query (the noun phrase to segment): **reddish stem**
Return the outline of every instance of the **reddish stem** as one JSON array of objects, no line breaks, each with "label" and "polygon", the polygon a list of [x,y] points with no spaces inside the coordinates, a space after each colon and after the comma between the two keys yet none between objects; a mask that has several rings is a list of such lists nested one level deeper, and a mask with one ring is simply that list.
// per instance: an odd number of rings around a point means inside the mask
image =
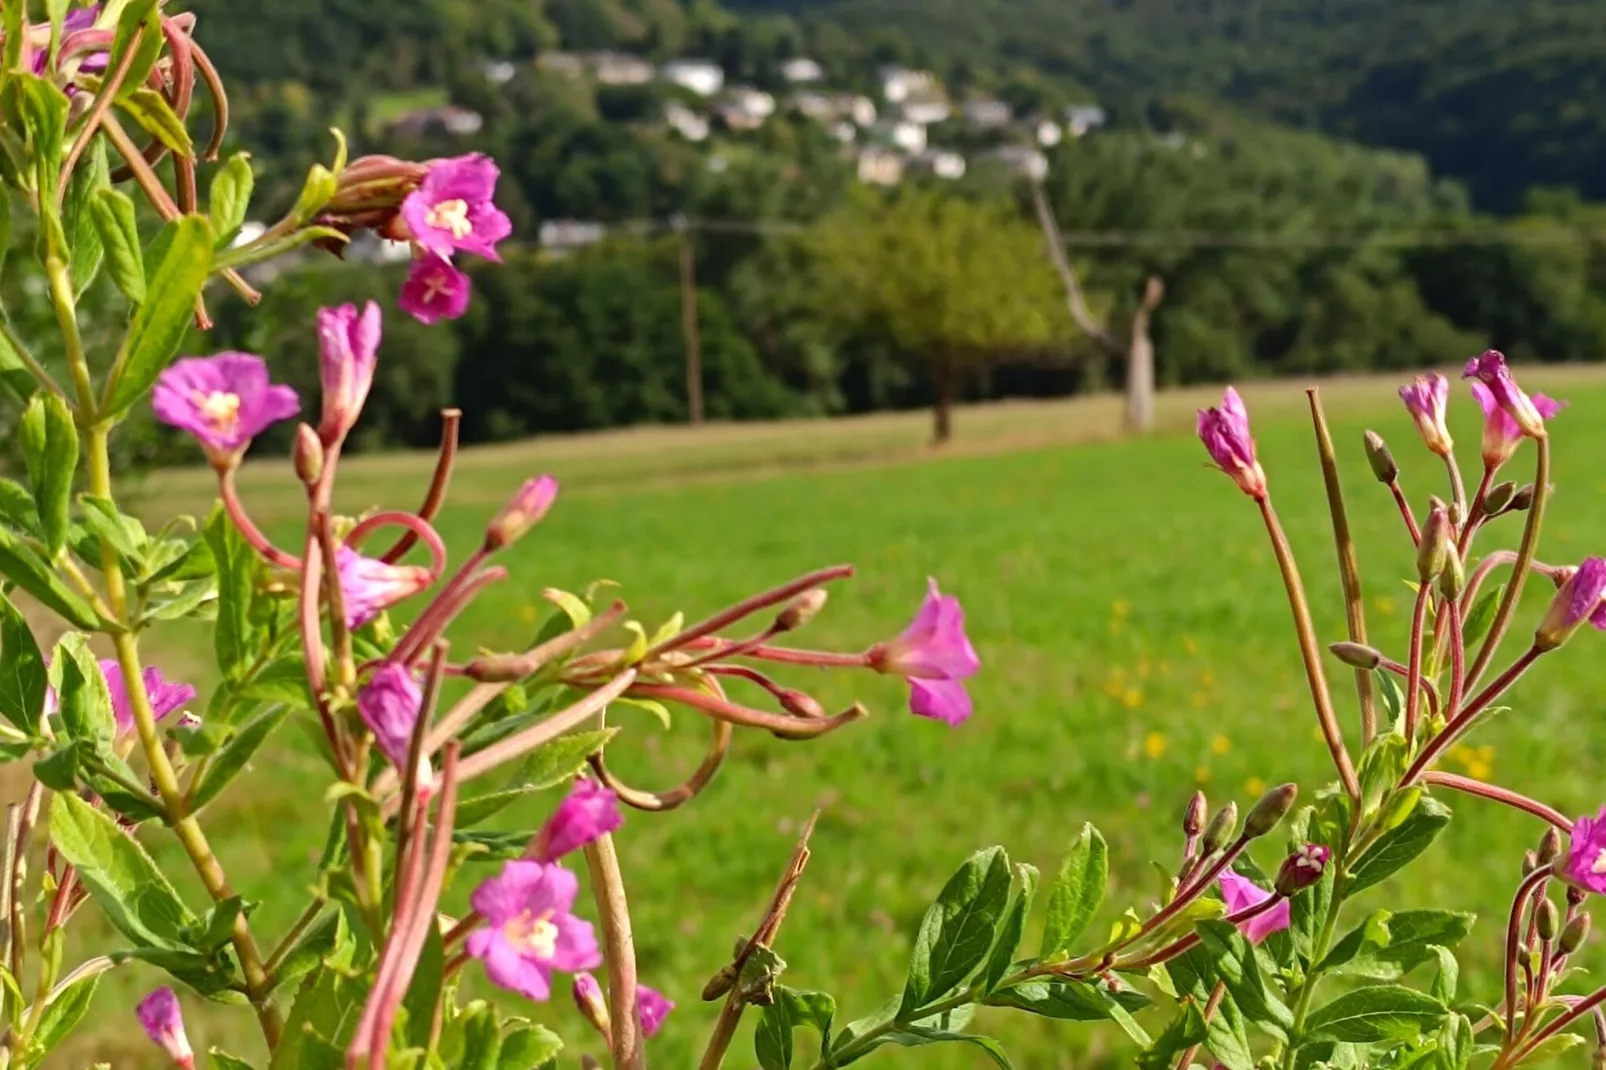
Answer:
[{"label": "reddish stem", "polygon": [[806,720],[789,716],[765,713],[689,688],[673,686],[636,683],[630,690],[631,695],[665,700],[688,706],[712,717],[738,725],[766,730],[783,739],[807,739],[822,736],[868,715],[863,707],[856,705],[833,717],[819,720]]},{"label": "reddish stem", "polygon": [[1424,579],[1417,592],[1412,616],[1403,733],[1408,747],[1415,745],[1420,694],[1422,682],[1422,664],[1426,608],[1432,592],[1432,582]]},{"label": "reddish stem", "polygon": [[1472,503],[1463,521],[1463,528],[1457,546],[1458,554],[1465,559],[1477,530],[1486,518],[1483,514],[1488,493],[1492,487],[1495,471],[1486,467]]},{"label": "reddish stem", "polygon": [[1438,771],[1429,771],[1422,776],[1422,783],[1432,786],[1441,786],[1474,796],[1501,803],[1549,822],[1564,834],[1571,834],[1573,823],[1558,811],[1539,801],[1503,787],[1455,774]]},{"label": "reddish stem", "polygon": [[[424,501],[415,515],[427,524],[437,516],[445,500],[458,449],[461,412],[456,409],[442,410],[442,436],[436,465]],[[380,559],[392,565],[407,554],[416,543],[418,535],[410,528]]]},{"label": "reddish stem", "polygon": [[1523,906],[1532,892],[1551,878],[1551,869],[1547,866],[1536,870],[1523,881],[1514,897],[1507,928],[1505,954],[1505,1016],[1506,1036],[1514,1036],[1517,999],[1517,977],[1519,942]]},{"label": "reddish stem", "polygon": [[275,566],[293,571],[299,571],[302,567],[301,560],[275,546],[250,518],[238,496],[236,481],[237,467],[218,468],[220,495],[230,520],[248,543]]},{"label": "reddish stem", "polygon": [[841,565],[815,571],[781,586],[753,596],[707,619],[649,650],[643,659],[645,663],[670,650],[679,649],[696,639],[711,635],[763,609],[783,603],[813,588],[854,575],[853,565]]},{"label": "reddish stem", "polygon": [[1461,713],[1451,711],[1452,717],[1444,731],[1428,743],[1407,772],[1400,785],[1408,787],[1417,782],[1441,753],[1470,729],[1472,723],[1497,697],[1514,684],[1543,652],[1531,646],[1519,659],[1471,701]]},{"label": "reddish stem", "polygon": [[1389,484],[1390,489],[1400,513],[1412,538],[1414,545],[1420,545],[1421,537],[1420,529],[1409,504],[1404,495],[1396,479]]}]

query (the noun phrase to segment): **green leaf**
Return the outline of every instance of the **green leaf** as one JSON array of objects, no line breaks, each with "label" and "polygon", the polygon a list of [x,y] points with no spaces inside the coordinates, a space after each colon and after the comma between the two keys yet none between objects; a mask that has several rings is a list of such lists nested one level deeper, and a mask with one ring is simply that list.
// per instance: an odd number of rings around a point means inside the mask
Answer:
[{"label": "green leaf", "polygon": [[216,1047],[212,1047],[208,1053],[212,1063],[213,1070],[253,1070],[250,1064],[244,1060],[228,1054]]},{"label": "green leaf", "polygon": [[441,1000],[443,972],[445,957],[439,925],[428,925],[424,945],[411,982],[403,1001],[406,1017],[405,1042],[413,1046],[428,1048],[436,1010]]},{"label": "green leaf", "polygon": [[1286,1039],[1294,1024],[1294,1015],[1282,1000],[1268,988],[1261,972],[1254,947],[1233,924],[1222,921],[1200,922],[1196,927],[1202,946],[1210,957],[1213,971],[1223,983],[1247,1019],[1279,1039]]},{"label": "green leaf", "polygon": [[124,558],[137,562],[143,554],[148,542],[148,537],[142,524],[136,519],[121,513],[113,502],[107,499],[85,494],[78,497],[84,525],[96,537],[110,542]]},{"label": "green leaf", "polygon": [[131,198],[116,189],[99,189],[89,207],[89,215],[101,243],[107,273],[116,287],[132,304],[139,305],[145,301],[147,292],[142,248],[137,226],[135,205]]},{"label": "green leaf", "polygon": [[1447,1005],[1454,1001],[1457,991],[1459,976],[1459,964],[1453,953],[1447,947],[1435,946],[1431,948],[1438,961],[1439,967],[1432,986],[1431,995]]},{"label": "green leaf", "polygon": [[[1385,910],[1377,910],[1335,944],[1320,964],[1320,971],[1344,970],[1370,976],[1377,967],[1377,953],[1388,946],[1391,936],[1389,925],[1392,912]],[[1398,972],[1384,966],[1384,976],[1392,976]]]},{"label": "green leaf", "polygon": [[1412,910],[1395,913],[1389,921],[1390,942],[1376,954],[1378,958],[1404,972],[1431,961],[1442,961],[1440,953],[1457,944],[1468,935],[1476,919],[1475,914],[1436,910]]},{"label": "green leaf", "polygon": [[97,191],[109,186],[110,180],[104,139],[96,139],[73,173],[64,199],[62,225],[68,241],[71,280],[75,296],[81,296],[98,274],[103,258],[103,245],[93,221],[91,209]]},{"label": "green leaf", "polygon": [[59,233],[60,221],[54,212],[59,172],[64,159],[64,141],[69,102],[63,91],[49,81],[35,77],[21,77],[15,80],[21,91],[21,99],[41,203],[45,206],[43,223],[49,222],[55,230],[54,239],[59,256],[65,237]]},{"label": "green leaf", "polygon": [[77,790],[77,783],[85,745],[77,741],[70,741],[34,764],[33,776],[42,784],[53,791],[70,793]]},{"label": "green leaf", "polygon": [[302,189],[290,215],[298,223],[308,222],[323,208],[334,195],[337,189],[337,180],[332,172],[320,164],[313,164],[310,168]]},{"label": "green leaf", "polygon": [[501,1039],[500,1048],[494,1070],[536,1070],[553,1062],[565,1046],[560,1037],[542,1025],[528,1024],[524,1028],[510,1029]]},{"label": "green leaf", "polygon": [[1409,755],[1405,738],[1397,732],[1390,731],[1379,736],[1364,751],[1357,771],[1362,791],[1362,813],[1371,814],[1381,805],[1385,797],[1399,782],[1406,768]]},{"label": "green leaf", "polygon": [[[1112,1009],[1119,1006],[1115,997],[1098,986],[1079,981],[1053,977],[1044,977],[1029,980],[994,992],[983,1001],[986,1005],[1012,1008],[1052,1019],[1074,1021],[1112,1020],[1115,1016]],[[1140,999],[1142,994],[1130,993]]]},{"label": "green leaf", "polygon": [[33,489],[37,512],[46,544],[52,555],[58,554],[65,544],[68,530],[72,487],[79,455],[79,439],[72,415],[65,403],[58,395],[41,391],[30,403],[21,420],[19,437],[25,466]]},{"label": "green leaf", "polygon": [[1135,1064],[1142,1070],[1169,1070],[1180,1054],[1187,1049],[1204,1043],[1208,1036],[1208,1028],[1197,1004],[1190,1000],[1181,1005],[1178,1014],[1148,1049],[1138,1056]]},{"label": "green leaf", "polygon": [[47,675],[43,656],[24,617],[9,600],[0,595],[0,714],[29,737],[38,734],[46,695]]},{"label": "green leaf", "polygon": [[1048,910],[1042,947],[1042,958],[1048,958],[1063,953],[1082,935],[1102,901],[1108,877],[1107,846],[1101,834],[1090,824],[1085,824],[1069,852],[1049,893]]},{"label": "green leaf", "polygon": [[1354,990],[1339,996],[1329,1004],[1312,1012],[1306,1022],[1306,1035],[1308,1039],[1358,1043],[1372,1043],[1413,1038],[1426,1030],[1435,1028],[1446,1018],[1446,1008],[1439,1001],[1412,989],[1396,985],[1379,985]]},{"label": "green leaf", "polygon": [[274,978],[276,985],[282,985],[303,976],[319,966],[328,957],[350,956],[354,942],[341,911],[335,910],[327,913],[308,928],[284,959]]},{"label": "green leaf", "polygon": [[35,535],[41,535],[37,513],[32,494],[20,484],[10,479],[0,478],[0,521],[24,533]]},{"label": "green leaf", "polygon": [[1568,1052],[1585,1044],[1587,1039],[1577,1033],[1561,1032],[1553,1035],[1537,1046],[1525,1057],[1524,1062],[1536,1066],[1544,1066],[1550,1064]]},{"label": "green leaf", "polygon": [[178,156],[187,158],[194,157],[194,147],[185,125],[161,93],[148,87],[142,86],[118,95],[118,104],[135,123]]},{"label": "green leaf", "polygon": [[[1255,1058],[1247,1032],[1245,1016],[1231,995],[1223,992],[1220,997],[1217,1012],[1207,1021],[1208,1035],[1207,1046],[1217,1061],[1229,1070],[1254,1070]],[[1169,961],[1163,966],[1175,990],[1174,998],[1191,997],[1197,1004],[1204,1005],[1210,1001],[1216,981],[1210,954],[1201,946],[1196,946]]]},{"label": "green leaf", "polygon": [[1465,646],[1469,649],[1481,641],[1491,629],[1499,602],[1506,589],[1506,584],[1501,584],[1492,589],[1481,594],[1466,617],[1463,628],[1465,636]]},{"label": "green leaf", "polygon": [[1424,796],[1409,817],[1397,827],[1384,834],[1351,868],[1347,893],[1351,896],[1382,881],[1414,859],[1429,847],[1451,819],[1451,810],[1433,798]]},{"label": "green leaf", "polygon": [[247,910],[242,898],[236,895],[219,902],[209,909],[199,925],[199,935],[193,943],[203,952],[214,953],[230,942],[237,918]]},{"label": "green leaf", "polygon": [[762,1070],[790,1070],[794,1055],[793,1034],[794,1024],[789,1003],[778,998],[774,1003],[764,1008],[754,1033],[754,1053]]},{"label": "green leaf", "polygon": [[261,639],[251,617],[259,562],[256,554],[229,520],[225,512],[220,509],[214,512],[205,529],[205,539],[215,563],[218,589],[217,617],[213,637],[217,663],[225,680],[238,683],[261,647]]},{"label": "green leaf", "polygon": [[143,26],[145,32],[138,45],[125,79],[123,92],[131,91],[132,87],[143,86],[158,58],[163,40],[156,0],[130,0],[119,16],[109,60],[109,70],[115,70],[130,48],[134,46],[134,35]]},{"label": "green leaf", "polygon": [[[327,1066],[334,1070],[344,1067],[343,1047],[350,1041],[368,994],[368,983],[365,977],[348,977],[343,970],[348,964],[332,956],[330,966],[308,976],[303,982],[285,1024],[283,1041],[273,1054],[269,1070],[305,1070]],[[330,1050],[334,1055],[334,1063],[327,1062]]]},{"label": "green leaf", "polygon": [[831,1067],[847,1066],[878,1048],[891,1043],[905,1047],[916,1047],[939,1043],[964,1043],[981,1048],[997,1066],[1007,1068],[1011,1065],[1002,1049],[991,1039],[961,1032],[974,1014],[974,1005],[965,1005],[950,1011],[899,1027],[878,1036],[854,1055],[844,1058],[842,1052],[860,1037],[892,1020],[898,1002],[895,997],[872,1015],[850,1024],[838,1035],[831,1058],[821,1060]]},{"label": "green leaf", "polygon": [[[13,344],[8,332],[0,331],[0,386],[19,404],[26,404],[39,383]],[[0,322],[5,318],[4,309],[0,307]],[[9,198],[0,195],[0,203],[6,203]],[[1,266],[4,258],[0,258]]]},{"label": "green leaf", "polygon": [[58,644],[50,666],[50,677],[55,681],[59,698],[59,716],[68,737],[86,743],[92,749],[109,748],[118,733],[106,679],[84,636],[70,632]]},{"label": "green leaf", "polygon": [[278,705],[268,709],[245,725],[219,752],[190,798],[188,809],[192,814],[198,812],[217,797],[241,771],[258,749],[289,712],[289,707]]},{"label": "green leaf", "polygon": [[1381,698],[1387,715],[1387,723],[1391,726],[1399,724],[1402,720],[1405,707],[1405,697],[1403,689],[1396,676],[1388,671],[1380,668],[1373,671]]},{"label": "green leaf", "polygon": [[235,237],[246,218],[254,185],[254,178],[248,153],[235,153],[216,173],[211,184],[208,206],[210,219],[217,244],[225,246]]},{"label": "green leaf", "polygon": [[33,1036],[33,1041],[41,1054],[50,1052],[75,1029],[88,1011],[98,986],[100,973],[91,973],[72,983],[48,1004]]},{"label": "green leaf", "polygon": [[167,225],[159,239],[166,248],[150,276],[148,288],[151,298],[139,306],[117,361],[122,373],[109,385],[107,415],[120,415],[142,398],[173,358],[190,325],[196,302],[210,271],[212,246],[211,226],[205,218],[191,213]]},{"label": "green leaf", "polygon": [[998,932],[998,936],[987,962],[981,983],[983,992],[990,992],[1007,975],[1023,936],[1027,917],[1034,897],[1039,875],[1037,868],[1025,863],[1018,863],[1014,868],[1019,888]]},{"label": "green leaf", "polygon": [[1007,905],[1011,881],[1009,861],[1002,847],[995,847],[979,852],[966,861],[947,883],[922,920],[911,959],[900,1015],[908,1018],[921,1007],[948,994],[985,959],[993,943],[998,923]]},{"label": "green leaf", "polygon": [[183,949],[182,934],[196,920],[141,845],[117,826],[113,820],[73,794],[57,794],[51,802],[50,840],[63,857],[77,868],[79,877],[110,922],[140,947]]}]

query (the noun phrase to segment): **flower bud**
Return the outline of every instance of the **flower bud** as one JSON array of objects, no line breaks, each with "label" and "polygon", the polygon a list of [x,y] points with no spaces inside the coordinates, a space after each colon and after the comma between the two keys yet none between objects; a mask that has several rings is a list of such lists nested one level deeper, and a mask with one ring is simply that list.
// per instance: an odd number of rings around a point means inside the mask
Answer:
[{"label": "flower bud", "polygon": [[794,631],[808,624],[824,607],[828,599],[828,592],[822,588],[814,588],[794,598],[777,617],[773,629],[777,634]]},{"label": "flower bud", "polygon": [[1519,488],[1513,495],[1507,509],[1508,512],[1525,512],[1529,510],[1533,503],[1535,491],[1534,484],[1530,483]]},{"label": "flower bud", "polygon": [[1369,429],[1364,436],[1366,457],[1378,481],[1386,485],[1392,485],[1398,477],[1397,465],[1383,438]]},{"label": "flower bud", "polygon": [[1535,633],[1534,644],[1539,651],[1552,650],[1564,644],[1586,620],[1601,618],[1602,596],[1606,594],[1606,558],[1592,557],[1586,559],[1559,588]]},{"label": "flower bud", "polygon": [[1331,644],[1329,650],[1338,660],[1351,667],[1370,671],[1379,667],[1383,655],[1374,648],[1367,645],[1345,641]]},{"label": "flower bud", "polygon": [[1291,809],[1297,798],[1298,790],[1296,784],[1288,783],[1272,789],[1257,802],[1245,820],[1243,834],[1246,839],[1256,839],[1274,830]]},{"label": "flower bud", "polygon": [[1199,836],[1204,829],[1208,811],[1208,803],[1205,794],[1201,791],[1196,791],[1191,798],[1184,812],[1182,826],[1185,835],[1191,838]]},{"label": "flower bud", "polygon": [[1524,852],[1521,868],[1521,875],[1525,878],[1533,873],[1540,865],[1537,854],[1534,850],[1530,849]]},{"label": "flower bud", "polygon": [[1446,567],[1449,552],[1453,544],[1454,534],[1448,511],[1442,501],[1435,500],[1422,531],[1417,560],[1418,579],[1424,585],[1433,582]]},{"label": "flower bud", "polygon": [[1492,518],[1499,515],[1509,507],[1516,493],[1516,485],[1510,481],[1505,481],[1492,487],[1485,497],[1483,508],[1483,516]]},{"label": "flower bud", "polygon": [[180,1006],[172,987],[163,987],[152,992],[139,1003],[136,1013],[142,1027],[150,1039],[163,1049],[174,1066],[189,1070],[194,1070],[194,1056],[186,1034]]},{"label": "flower bud", "polygon": [[826,716],[823,707],[813,696],[795,689],[785,689],[777,696],[783,710],[796,717],[808,719],[820,719]]},{"label": "flower bud", "polygon": [[529,674],[523,658],[518,655],[503,653],[482,655],[470,661],[464,668],[464,675],[478,683],[510,683],[522,679]]},{"label": "flower bud", "polygon": [[575,975],[572,991],[574,1001],[582,1017],[587,1021],[604,1037],[611,1036],[611,1023],[606,1000],[598,982],[590,972],[582,972]]},{"label": "flower bud", "polygon": [[292,451],[294,469],[299,479],[305,484],[310,486],[320,478],[325,460],[323,445],[316,431],[309,425],[303,423],[298,427]]},{"label": "flower bud", "polygon": [[484,547],[487,552],[495,552],[515,542],[543,519],[554,503],[559,487],[557,480],[549,475],[543,475],[524,483],[486,528]]},{"label": "flower bud", "polygon": [[1580,913],[1571,919],[1563,929],[1557,944],[1557,951],[1563,955],[1570,955],[1579,949],[1587,939],[1591,928],[1591,916],[1586,913]]},{"label": "flower bud", "polygon": [[1536,863],[1542,865],[1548,865],[1561,855],[1562,847],[1562,841],[1558,830],[1553,826],[1546,830],[1536,855]]},{"label": "flower bud", "polygon": [[1546,897],[1540,903],[1535,915],[1535,929],[1540,939],[1548,941],[1555,938],[1559,925],[1559,916],[1555,903]]},{"label": "flower bud", "polygon": [[1447,601],[1453,601],[1459,598],[1466,585],[1466,573],[1462,559],[1453,542],[1447,552],[1445,568],[1439,575],[1439,591]]},{"label": "flower bud", "polygon": [[1274,887],[1278,894],[1288,897],[1317,883],[1322,877],[1332,853],[1327,846],[1319,844],[1305,844],[1296,849],[1284,862],[1276,877]]},{"label": "flower bud", "polygon": [[1203,854],[1208,855],[1223,848],[1233,837],[1236,831],[1238,822],[1238,809],[1235,802],[1229,802],[1218,811],[1204,832],[1201,844]]}]

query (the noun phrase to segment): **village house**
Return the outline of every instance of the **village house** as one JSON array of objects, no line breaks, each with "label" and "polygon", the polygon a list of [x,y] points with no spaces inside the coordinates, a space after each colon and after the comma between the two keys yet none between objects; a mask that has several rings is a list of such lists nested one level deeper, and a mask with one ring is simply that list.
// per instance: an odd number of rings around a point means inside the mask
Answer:
[{"label": "village house", "polygon": [[924,125],[906,120],[886,119],[878,122],[872,127],[872,133],[879,140],[896,147],[911,155],[923,152],[928,146],[928,134]]},{"label": "village house", "polygon": [[910,161],[911,165],[927,172],[936,177],[951,180],[957,180],[963,178],[967,170],[967,161],[961,153],[946,149],[932,148],[916,156]]},{"label": "village house", "polygon": [[1040,182],[1048,174],[1049,164],[1047,157],[1036,149],[1028,146],[1010,145],[995,149],[987,154],[987,159],[1014,174]]},{"label": "village house", "polygon": [[457,137],[466,137],[478,134],[484,127],[484,118],[477,112],[454,106],[446,106],[411,110],[394,117],[386,126],[391,133],[403,136],[419,138],[442,134]]},{"label": "village house", "polygon": [[1054,120],[1039,117],[1033,124],[1033,133],[1038,145],[1044,148],[1051,148],[1060,144],[1064,137],[1064,128]]},{"label": "village house", "polygon": [[946,98],[938,91],[928,91],[903,98],[900,107],[900,113],[905,120],[925,126],[933,125],[947,121],[952,115],[952,107]]},{"label": "village house", "polygon": [[901,103],[910,97],[918,94],[931,92],[937,88],[937,82],[932,72],[921,70],[913,70],[897,66],[887,66],[881,68],[878,75],[881,86],[883,99],[891,103]]},{"label": "village house", "polygon": [[781,70],[782,76],[790,84],[811,84],[825,80],[825,71],[821,64],[812,59],[804,57],[795,57],[784,61]]},{"label": "village house", "polygon": [[1092,105],[1071,106],[1066,111],[1066,124],[1068,133],[1073,137],[1081,137],[1094,129],[1103,127],[1108,119],[1103,108]]},{"label": "village house", "polygon": [[603,240],[608,230],[603,223],[571,220],[549,220],[541,224],[538,234],[538,241],[543,250],[558,256],[595,244]]},{"label": "village house", "polygon": [[858,178],[863,183],[887,186],[896,185],[901,181],[904,167],[904,157],[898,153],[882,147],[872,146],[865,148],[859,155],[857,163]]},{"label": "village house", "polygon": [[659,75],[662,80],[681,87],[701,96],[710,97],[720,92],[724,85],[725,76],[721,67],[712,61],[703,59],[683,58],[666,62],[659,70]]},{"label": "village house", "polygon": [[709,122],[706,117],[695,112],[683,104],[672,100],[664,106],[664,118],[666,125],[688,141],[701,142],[708,138],[710,130]]},{"label": "village house", "polygon": [[1009,104],[1003,101],[994,99],[973,99],[963,103],[962,114],[967,124],[975,129],[988,130],[1004,127],[1012,121],[1013,111]]}]

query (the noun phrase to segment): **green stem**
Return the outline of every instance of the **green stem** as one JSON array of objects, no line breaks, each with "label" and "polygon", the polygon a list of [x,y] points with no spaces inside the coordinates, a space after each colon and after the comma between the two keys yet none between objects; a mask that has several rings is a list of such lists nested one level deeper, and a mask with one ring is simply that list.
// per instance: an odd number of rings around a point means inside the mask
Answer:
[{"label": "green stem", "polygon": [[1539,536],[1549,492],[1550,447],[1548,437],[1536,439],[1537,457],[1533,499],[1512,575],[1498,608],[1493,624],[1476,657],[1467,670],[1465,688],[1470,691],[1475,687],[1496,652],[1520,598],[1530,568],[1536,556]]},{"label": "green stem", "polygon": [[[921,1008],[911,1014],[907,1019],[895,1018],[863,1034],[847,1045],[831,1053],[831,1065],[839,1066],[847,1063],[869,1051],[880,1038],[910,1023],[932,1017],[974,1002],[978,994],[972,987],[953,997]],[[822,1060],[814,1065],[813,1070],[827,1070],[828,1063]],[[1001,987],[1008,987],[1007,979]]]},{"label": "green stem", "polygon": [[65,393],[48,372],[31,353],[22,338],[16,333],[4,311],[0,309],[0,334],[19,359],[44,389],[64,398]]},{"label": "green stem", "polygon": [[271,978],[282,965],[284,960],[294,948],[296,943],[305,932],[318,918],[328,904],[326,900],[314,899],[298,917],[271,953],[264,965],[264,969]]},{"label": "green stem", "polygon": [[1303,1028],[1317,984],[1322,975],[1319,965],[1330,949],[1344,898],[1344,867],[1346,860],[1335,858],[1330,863],[1338,866],[1333,893],[1322,928],[1312,949],[1311,967],[1301,984],[1293,1012],[1294,1020],[1283,1059],[1284,1070],[1293,1070]]}]

